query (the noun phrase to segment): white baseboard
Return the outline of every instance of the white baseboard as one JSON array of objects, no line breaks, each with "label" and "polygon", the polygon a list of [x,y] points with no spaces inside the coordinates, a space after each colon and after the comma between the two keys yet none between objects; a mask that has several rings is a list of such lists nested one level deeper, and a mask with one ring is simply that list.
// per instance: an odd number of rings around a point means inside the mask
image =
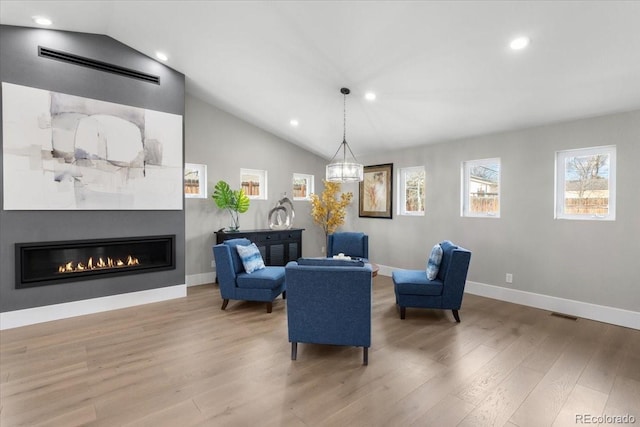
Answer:
[{"label": "white baseboard", "polygon": [[[0,313],[0,330],[9,329],[44,322],[156,302],[179,298],[186,296],[186,287],[209,283],[213,283],[215,279],[215,272],[186,276],[186,284],[78,301]],[[465,292],[472,294],[560,313],[566,314],[640,330],[640,312],[599,305],[512,289],[471,281],[467,281]],[[380,265],[379,275],[390,276],[395,267]]]},{"label": "white baseboard", "polygon": [[9,329],[39,323],[112,310],[179,298],[186,297],[186,284],[173,286],[96,298],[91,299],[31,308],[0,313],[0,330]]},{"label": "white baseboard", "polygon": [[[640,330],[640,312],[599,305],[524,291],[496,286],[467,280],[465,289],[467,293],[504,301],[588,319]],[[392,271],[399,269],[393,267],[380,265],[379,275],[390,276]]]},{"label": "white baseboard", "polygon": [[391,277],[391,274],[393,270],[397,270],[397,268],[392,267],[384,265],[380,265],[379,263],[379,270],[378,274],[381,275],[389,277]]},{"label": "white baseboard", "polygon": [[465,289],[467,293],[514,303],[560,313],[607,323],[640,330],[640,312],[633,311],[572,300],[507,288],[475,282],[467,281]]},{"label": "white baseboard", "polygon": [[189,275],[186,276],[186,282],[187,286],[193,286],[205,284],[214,283],[215,282],[216,274],[215,272],[207,272],[209,273],[204,273]]}]

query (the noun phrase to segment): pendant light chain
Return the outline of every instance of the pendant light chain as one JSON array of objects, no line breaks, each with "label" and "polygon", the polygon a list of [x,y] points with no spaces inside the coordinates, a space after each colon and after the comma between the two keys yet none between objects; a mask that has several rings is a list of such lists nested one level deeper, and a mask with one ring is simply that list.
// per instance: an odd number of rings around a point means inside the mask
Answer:
[{"label": "pendant light chain", "polygon": [[[326,179],[331,182],[346,182],[363,181],[363,165],[358,163],[356,158],[346,140],[346,95],[350,93],[349,88],[341,88],[341,92],[343,95],[343,140],[338,149],[330,161],[330,164],[326,166]],[[342,159],[334,161],[342,148]],[[348,161],[347,156],[347,151],[351,155],[352,161]]]},{"label": "pendant light chain", "polygon": [[347,89],[343,92],[343,100],[344,98],[343,107],[343,141],[342,145],[343,149],[343,162],[346,162],[346,153],[348,149],[355,163],[357,160],[350,147],[346,141],[346,96],[351,92]]},{"label": "pendant light chain", "polygon": [[343,149],[343,162],[346,162],[346,145],[347,147],[346,140],[346,94],[343,94],[343,141],[342,145]]},{"label": "pendant light chain", "polygon": [[343,141],[346,141],[346,94],[343,94]]}]

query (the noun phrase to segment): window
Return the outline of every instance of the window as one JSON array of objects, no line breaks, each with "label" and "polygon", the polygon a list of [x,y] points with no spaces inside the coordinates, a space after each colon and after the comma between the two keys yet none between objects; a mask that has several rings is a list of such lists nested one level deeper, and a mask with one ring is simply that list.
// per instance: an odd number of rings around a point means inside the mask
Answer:
[{"label": "window", "polygon": [[314,176],[309,174],[293,173],[293,200],[310,200],[310,196],[314,191]]},{"label": "window", "polygon": [[185,198],[207,198],[207,165],[201,164],[185,163],[184,168],[184,192]]},{"label": "window", "polygon": [[616,146],[606,146],[556,152],[556,191],[555,218],[564,219],[615,220],[615,168]]},{"label": "window", "polygon": [[462,216],[477,217],[491,217],[500,218],[500,158],[493,158],[491,159],[476,160],[463,162],[462,169]]},{"label": "window", "polygon": [[247,195],[249,199],[256,199],[267,200],[267,170],[262,170],[246,169],[240,168],[240,175],[241,187],[244,191],[245,195]]},{"label": "window", "polygon": [[399,192],[398,215],[408,215],[423,216],[425,212],[425,169],[422,165],[418,167],[413,167],[401,168],[399,172]]}]

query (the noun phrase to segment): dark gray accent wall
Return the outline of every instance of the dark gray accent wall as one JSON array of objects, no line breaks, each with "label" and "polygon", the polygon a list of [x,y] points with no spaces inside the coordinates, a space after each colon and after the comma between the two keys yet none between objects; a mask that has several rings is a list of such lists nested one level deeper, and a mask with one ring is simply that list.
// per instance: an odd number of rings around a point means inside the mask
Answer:
[{"label": "dark gray accent wall", "polygon": [[[184,253],[185,221],[184,210],[162,211],[6,211],[2,209],[0,213],[0,311],[3,312],[176,285],[184,283],[185,270]],[[0,79],[5,82],[176,114],[185,115],[185,76],[107,36],[79,33],[8,26],[2,25],[0,29]],[[176,269],[162,272],[76,282],[28,289],[15,289],[14,243],[19,242],[30,242],[152,235],[176,234]],[[39,45],[160,76],[160,85],[158,85],[37,56]],[[4,189],[3,174],[0,174],[0,198]]]}]

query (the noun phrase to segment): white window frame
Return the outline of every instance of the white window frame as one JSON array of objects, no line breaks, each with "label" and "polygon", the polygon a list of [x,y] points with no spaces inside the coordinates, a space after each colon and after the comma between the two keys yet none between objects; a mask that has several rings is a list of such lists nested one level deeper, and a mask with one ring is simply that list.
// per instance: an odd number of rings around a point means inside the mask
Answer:
[{"label": "white window frame", "polygon": [[[461,216],[466,217],[493,218],[500,218],[501,202],[501,173],[502,169],[501,164],[501,158],[498,157],[494,158],[480,159],[461,162]],[[476,166],[489,164],[487,163],[497,163],[499,167],[497,183],[498,187],[498,193],[497,197],[498,201],[498,210],[495,212],[471,212],[469,208],[470,206],[470,169]]]},{"label": "white window frame", "polygon": [[[397,211],[398,215],[413,216],[424,216],[426,209],[426,172],[424,166],[416,166],[410,167],[400,168],[398,174],[398,207]],[[415,172],[422,172],[425,182],[422,189],[423,211],[406,211],[406,193],[405,188],[406,174]]]},{"label": "white window frame", "polygon": [[184,194],[185,198],[207,198],[207,165],[202,164],[185,163],[184,170]]},{"label": "white window frame", "polygon": [[[582,220],[611,221],[615,221],[616,205],[616,145],[603,146],[557,151],[555,162],[555,188],[554,219]],[[609,197],[608,214],[601,215],[591,214],[568,214],[564,212],[565,204],[566,166],[567,158],[582,156],[589,156],[599,154],[609,154]]]},{"label": "white window frame", "polygon": [[300,181],[304,180],[306,184],[306,192],[304,196],[297,196],[293,188],[292,189],[293,200],[299,201],[297,200],[311,201],[311,195],[315,192],[314,185],[314,175],[309,174],[297,173],[293,173],[292,183],[292,187],[294,186],[296,181]]},{"label": "white window frame", "polygon": [[267,200],[267,170],[261,170],[240,168],[240,181],[241,189],[243,181],[249,177],[253,179],[257,179],[259,184],[258,188],[260,193],[256,194],[246,194],[249,199]]}]

